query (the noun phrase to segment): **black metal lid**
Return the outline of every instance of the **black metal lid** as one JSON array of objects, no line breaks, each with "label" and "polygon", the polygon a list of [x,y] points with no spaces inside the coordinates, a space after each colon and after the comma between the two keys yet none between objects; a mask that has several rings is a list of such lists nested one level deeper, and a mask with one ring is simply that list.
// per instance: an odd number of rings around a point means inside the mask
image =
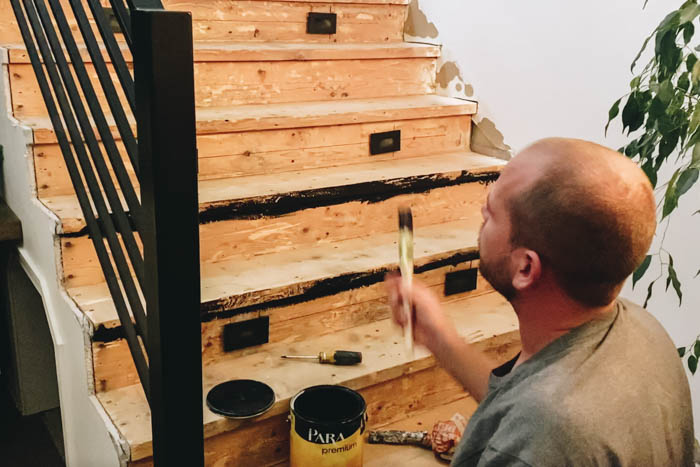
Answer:
[{"label": "black metal lid", "polygon": [[211,389],[207,395],[206,401],[209,408],[212,412],[231,418],[242,419],[254,417],[262,414],[272,407],[275,401],[275,394],[271,387],[266,384],[259,381],[251,380],[232,380],[220,384]]}]

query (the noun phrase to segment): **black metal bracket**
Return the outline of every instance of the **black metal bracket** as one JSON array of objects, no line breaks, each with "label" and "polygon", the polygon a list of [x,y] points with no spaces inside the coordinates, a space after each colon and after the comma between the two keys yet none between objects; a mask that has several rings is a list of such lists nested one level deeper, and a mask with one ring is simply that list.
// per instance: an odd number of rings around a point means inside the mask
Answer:
[{"label": "black metal bracket", "polygon": [[401,131],[397,130],[379,133],[370,134],[370,154],[375,155],[392,152],[400,151],[401,147]]},{"label": "black metal bracket", "polygon": [[310,12],[307,17],[307,34],[336,34],[337,16],[335,13],[324,13]]},{"label": "black metal bracket", "polygon": [[224,352],[228,352],[269,342],[269,316],[265,316],[255,319],[227,324],[223,328],[223,348]]},{"label": "black metal bracket", "polygon": [[444,295],[448,296],[475,290],[477,287],[477,275],[478,269],[476,268],[447,273],[445,276],[444,291]]}]

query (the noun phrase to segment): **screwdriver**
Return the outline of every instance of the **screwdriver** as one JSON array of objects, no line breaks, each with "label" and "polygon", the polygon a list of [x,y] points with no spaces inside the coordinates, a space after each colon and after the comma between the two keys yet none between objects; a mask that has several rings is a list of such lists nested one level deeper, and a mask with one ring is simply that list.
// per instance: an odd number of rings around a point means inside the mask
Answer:
[{"label": "screwdriver", "polygon": [[337,350],[333,352],[321,352],[316,356],[289,356],[285,355],[281,358],[290,359],[310,359],[317,360],[321,363],[325,364],[342,365],[354,365],[362,362],[362,352],[351,351]]}]

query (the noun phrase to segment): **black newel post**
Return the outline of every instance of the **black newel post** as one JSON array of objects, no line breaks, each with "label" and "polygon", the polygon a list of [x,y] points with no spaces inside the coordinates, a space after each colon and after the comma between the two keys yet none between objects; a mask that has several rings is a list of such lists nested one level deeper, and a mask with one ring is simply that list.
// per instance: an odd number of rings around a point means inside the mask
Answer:
[{"label": "black newel post", "polygon": [[145,230],[142,234],[145,264],[145,294],[147,306],[149,340],[147,344],[149,363],[154,462],[156,466],[202,466],[204,462],[200,312],[200,283],[196,127],[194,96],[192,25],[191,14],[158,10],[135,10],[131,17],[133,40],[141,190]]}]

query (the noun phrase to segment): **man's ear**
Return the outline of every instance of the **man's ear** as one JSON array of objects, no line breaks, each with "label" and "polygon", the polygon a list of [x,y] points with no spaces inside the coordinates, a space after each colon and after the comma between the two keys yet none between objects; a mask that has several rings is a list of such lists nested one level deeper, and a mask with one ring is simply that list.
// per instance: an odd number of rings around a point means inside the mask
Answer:
[{"label": "man's ear", "polygon": [[535,285],[540,279],[542,272],[542,266],[539,255],[535,251],[524,248],[516,248],[511,253],[511,263],[514,269],[512,284],[517,291],[523,291]]}]

